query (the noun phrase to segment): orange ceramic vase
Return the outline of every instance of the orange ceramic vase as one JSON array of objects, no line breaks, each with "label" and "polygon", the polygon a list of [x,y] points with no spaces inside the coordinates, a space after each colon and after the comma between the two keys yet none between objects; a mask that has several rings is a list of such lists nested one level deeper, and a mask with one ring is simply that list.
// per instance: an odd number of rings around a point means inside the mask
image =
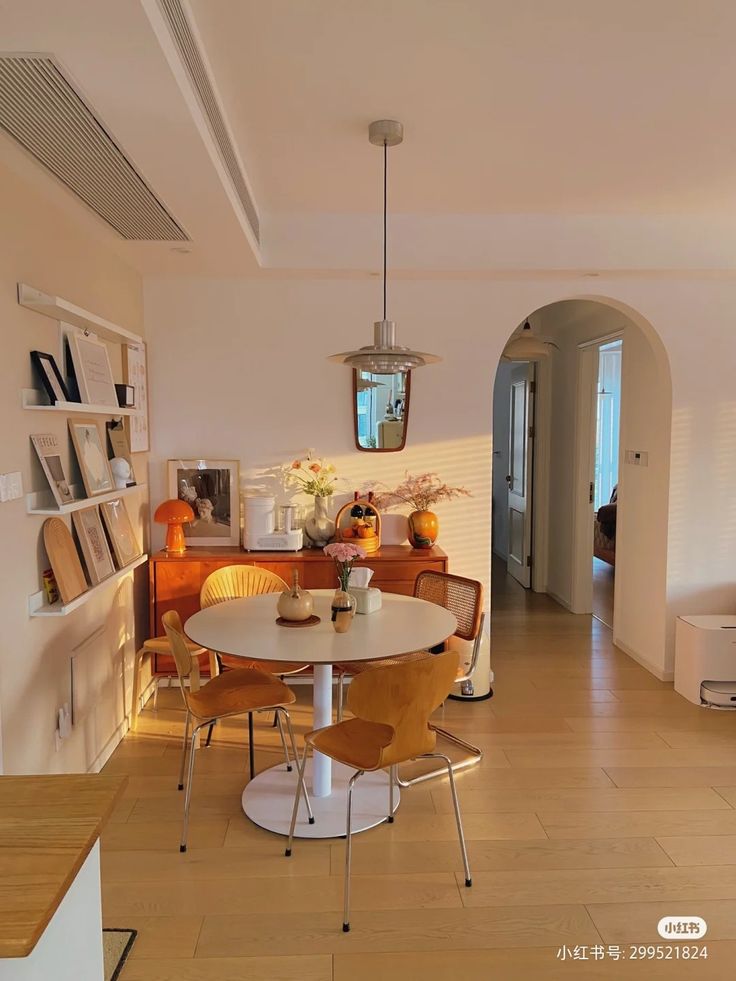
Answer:
[{"label": "orange ceramic vase", "polygon": [[413,512],[408,516],[409,534],[409,541],[414,548],[421,549],[431,549],[435,543],[439,530],[439,523],[436,514],[427,510],[418,510]]}]

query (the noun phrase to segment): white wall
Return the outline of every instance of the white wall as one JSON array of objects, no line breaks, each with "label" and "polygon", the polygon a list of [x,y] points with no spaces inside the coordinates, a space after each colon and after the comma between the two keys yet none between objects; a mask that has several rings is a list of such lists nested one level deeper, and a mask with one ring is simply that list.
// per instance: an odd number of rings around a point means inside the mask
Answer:
[{"label": "white wall", "polygon": [[[146,327],[150,340],[153,418],[152,499],[157,502],[165,493],[165,459],[171,455],[208,454],[240,458],[249,475],[269,467],[310,445],[337,460],[349,491],[371,478],[398,479],[405,470],[434,469],[450,482],[467,485],[475,497],[438,508],[442,524],[439,542],[449,553],[452,570],[488,581],[490,562],[492,384],[501,351],[510,332],[529,313],[557,300],[584,296],[591,280],[558,276],[545,279],[455,280],[437,278],[393,282],[389,312],[398,321],[400,341],[443,355],[443,363],[415,373],[407,450],[400,454],[368,455],[353,449],[349,370],[326,363],[324,356],[369,341],[380,298],[377,284],[362,280],[293,278],[228,281],[154,280],[145,284]],[[671,466],[666,584],[647,574],[628,636],[634,653],[663,672],[671,670],[674,614],[736,610],[736,399],[731,378],[735,341],[730,325],[736,300],[736,283],[715,279],[603,278],[596,279],[596,297],[609,298],[640,325],[655,346],[657,371],[670,355],[673,392],[673,429],[670,462],[665,451],[639,478],[655,486]],[[665,561],[664,549],[653,550],[652,538],[645,534],[637,548],[637,562],[650,571]],[[647,509],[640,520],[667,520],[667,495],[663,493],[658,513]],[[667,639],[650,634],[648,622],[665,623]]]},{"label": "white wall", "polygon": [[493,551],[505,561],[508,556],[508,484],[506,478],[509,472],[510,394],[512,363],[504,361],[499,364],[496,374],[493,392],[493,465],[492,484],[493,506]]},{"label": "white wall", "polygon": [[[0,504],[0,536],[3,558],[0,586],[0,620],[4,629],[0,650],[0,709],[5,773],[86,771],[116,734],[124,719],[122,659],[133,655],[132,585],[128,577],[64,619],[30,619],[27,598],[41,588],[41,571],[49,566],[41,541],[43,517],[27,515],[25,500]],[[47,485],[28,438],[31,433],[52,432],[60,438],[68,474],[70,453],[66,415],[21,410],[20,388],[36,387],[28,352],[35,349],[54,354],[58,361],[58,327],[53,320],[17,306],[16,287],[18,280],[64,297],[140,333],[142,329],[141,283],[137,275],[88,236],[8,170],[0,169],[0,315],[3,343],[0,377],[2,451],[1,472],[21,470],[25,493],[44,489]],[[70,654],[78,649],[76,680],[78,723],[58,754],[54,747],[56,710],[70,699]],[[146,573],[143,567],[136,575],[140,617],[144,614]],[[145,500],[138,513],[130,512],[140,535],[148,535]],[[145,480],[145,458],[138,457],[136,465],[138,480]]]}]

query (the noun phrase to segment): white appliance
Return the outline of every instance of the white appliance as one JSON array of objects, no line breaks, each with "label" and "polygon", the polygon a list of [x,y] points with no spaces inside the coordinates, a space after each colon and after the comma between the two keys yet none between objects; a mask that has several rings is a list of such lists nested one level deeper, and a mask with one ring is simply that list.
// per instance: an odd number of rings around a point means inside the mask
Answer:
[{"label": "white appliance", "polygon": [[736,616],[703,615],[697,616],[678,617],[676,623],[675,668],[674,687],[677,692],[695,704],[723,708],[736,708]]},{"label": "white appliance", "polygon": [[275,531],[276,513],[275,497],[265,496],[245,496],[244,501],[244,517],[243,548],[248,551],[299,551],[303,546],[303,533],[301,529],[291,529],[289,520],[283,531]]}]

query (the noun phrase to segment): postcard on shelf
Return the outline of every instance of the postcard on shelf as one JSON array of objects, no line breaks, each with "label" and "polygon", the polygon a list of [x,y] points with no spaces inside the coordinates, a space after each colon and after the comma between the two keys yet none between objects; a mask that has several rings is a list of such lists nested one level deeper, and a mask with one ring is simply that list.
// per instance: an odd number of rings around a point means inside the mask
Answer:
[{"label": "postcard on shelf", "polygon": [[93,335],[80,332],[73,332],[68,334],[69,347],[81,401],[89,405],[102,405],[118,408],[118,399],[113,379],[107,346]]},{"label": "postcard on shelf", "polygon": [[58,438],[52,434],[32,434],[30,438],[37,454],[42,468],[48,481],[56,503],[60,506],[71,503],[73,498],[62,463]]},{"label": "postcard on shelf", "polygon": [[69,428],[87,496],[92,496],[113,491],[115,487],[105,450],[103,434],[96,420],[92,418],[69,419]]}]

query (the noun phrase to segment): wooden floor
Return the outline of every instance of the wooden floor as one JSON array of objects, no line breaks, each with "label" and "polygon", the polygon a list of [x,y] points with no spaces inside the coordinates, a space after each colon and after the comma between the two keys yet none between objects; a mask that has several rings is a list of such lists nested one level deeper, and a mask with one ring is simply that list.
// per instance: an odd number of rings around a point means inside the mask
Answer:
[{"label": "wooden floor", "polygon": [[614,604],[614,590],[615,568],[609,564],[593,556],[593,614],[604,624],[612,628],[613,624]]},{"label": "wooden floor", "polygon": [[[139,937],[120,981],[398,981],[628,979],[705,981],[733,977],[736,954],[736,717],[692,706],[612,646],[610,630],[590,617],[574,617],[546,598],[528,594],[512,581],[503,581],[494,599],[493,644],[496,694],[490,702],[446,704],[445,721],[484,746],[485,760],[458,779],[475,885],[464,889],[447,783],[439,780],[405,792],[396,822],[360,835],[355,841],[352,933],[340,933],[343,842],[297,841],[292,860],[283,858],[283,839],[253,827],[239,810],[246,763],[244,725],[223,727],[198,762],[189,853],[178,853],[182,797],[175,788],[182,718],[175,690],[161,693],[158,714],[145,710],[138,733],[127,736],[105,770],[130,775],[128,793],[103,837],[103,890],[105,925],[138,929]],[[630,944],[658,944],[657,919],[672,913],[706,918],[708,960],[615,961],[608,951],[618,947],[628,956]],[[277,760],[274,732],[265,721],[257,728],[259,768]],[[558,949],[587,947],[588,960],[559,960]],[[303,704],[294,714],[302,732],[309,716]]]}]

